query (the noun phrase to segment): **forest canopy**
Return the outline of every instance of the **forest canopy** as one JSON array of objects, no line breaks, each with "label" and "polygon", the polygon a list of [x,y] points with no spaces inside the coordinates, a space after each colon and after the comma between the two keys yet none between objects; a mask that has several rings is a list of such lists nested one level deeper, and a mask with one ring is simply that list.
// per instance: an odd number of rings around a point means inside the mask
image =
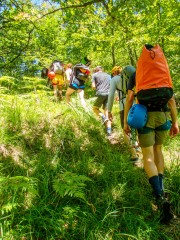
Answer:
[{"label": "forest canopy", "polygon": [[44,67],[48,67],[51,61],[58,58],[66,63],[71,62],[75,64],[81,60],[83,56],[88,56],[92,61],[92,67],[99,65],[103,65],[106,70],[110,70],[114,65],[119,64],[123,66],[127,64],[131,64],[135,66],[143,44],[148,43],[154,44],[158,43],[163,49],[168,60],[173,78],[177,79],[179,52],[179,0],[168,1],[164,0],[135,0],[94,0],[90,1],[84,0],[52,0],[29,0],[25,1],[21,0],[2,0],[0,4],[0,33],[1,37],[0,46],[0,69],[1,75],[25,75],[33,76]]},{"label": "forest canopy", "polygon": [[[123,105],[125,98],[126,77],[115,76],[122,81],[123,95],[114,83],[114,96],[111,96],[113,107],[109,117],[112,121],[112,129],[104,124],[109,118],[96,116],[96,92],[93,88],[92,74],[97,66],[101,66],[106,73],[112,73],[112,69],[115,65],[119,65],[117,74],[126,74],[124,66],[132,65],[133,73],[144,44],[160,45],[163,50],[169,66],[173,82],[173,90],[177,105],[178,125],[180,117],[179,38],[180,0],[0,0],[0,94],[1,98],[0,121],[0,240],[137,240],[180,240],[180,145],[179,134],[176,138],[167,137],[162,148],[165,164],[159,164],[160,172],[159,176],[154,176],[159,183],[155,186],[160,187],[169,203],[165,201],[162,206],[168,206],[163,212],[169,214],[172,221],[165,225],[160,223],[162,219],[162,209],[154,197],[146,171],[141,148],[137,146],[136,130],[131,132],[130,141],[126,141],[121,125],[123,118],[124,111],[120,111],[119,103]],[[68,77],[64,80],[62,74],[50,80],[50,72],[55,76],[54,69],[50,69],[50,64],[55,60],[59,60],[65,64],[69,63],[74,65],[86,57],[92,62],[87,72],[87,66],[78,65],[78,68],[86,67],[83,72],[77,71],[81,77],[85,71],[89,81],[82,81],[83,85],[78,86],[78,90],[69,87]],[[156,111],[159,118],[158,129],[164,130],[170,123],[168,114],[162,112],[163,117]],[[147,154],[150,167],[158,155],[162,161],[162,153]],[[177,129],[176,122],[176,110],[172,114],[172,129]],[[144,139],[153,136],[151,124]],[[132,156],[128,143],[137,151],[136,157]],[[164,99],[160,99],[157,103],[158,110]],[[161,145],[156,145],[153,152],[157,149],[161,149]],[[41,70],[45,70],[44,79],[41,75]],[[71,81],[77,78],[71,74]],[[175,218],[172,219],[171,207]],[[164,118],[165,123],[160,126]],[[163,201],[165,196],[160,195]],[[144,149],[154,149],[150,147]]]}]

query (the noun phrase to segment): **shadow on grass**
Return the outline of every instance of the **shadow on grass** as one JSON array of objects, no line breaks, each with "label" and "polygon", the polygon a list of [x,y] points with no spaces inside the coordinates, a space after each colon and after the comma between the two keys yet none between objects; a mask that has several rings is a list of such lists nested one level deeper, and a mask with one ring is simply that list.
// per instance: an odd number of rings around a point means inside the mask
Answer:
[{"label": "shadow on grass", "polygon": [[[123,141],[119,141],[117,144],[113,145],[108,141],[101,123],[96,120],[93,115],[85,113],[82,109],[75,110],[64,107],[64,103],[56,104],[52,102],[48,105],[56,109],[63,114],[55,118],[53,114],[48,118],[40,116],[36,121],[30,119],[26,122],[20,123],[18,128],[13,128],[9,125],[4,133],[9,140],[1,144],[0,176],[3,181],[1,188],[1,210],[3,214],[1,219],[4,236],[13,236],[14,239],[73,239],[90,239],[105,239],[107,235],[113,239],[122,239],[126,236],[130,239],[169,239],[162,231],[158,231],[158,222],[154,215],[151,205],[151,191],[144,171],[140,168],[135,167],[128,161],[129,153]],[[62,178],[66,172],[73,173],[77,177],[75,182],[74,178],[67,180],[79,187],[69,188],[69,183]],[[60,183],[59,188],[66,186],[65,192],[63,196],[59,194],[54,187],[54,183],[57,179]],[[92,180],[77,185],[80,176],[85,176]],[[79,196],[74,194],[79,192],[85,194],[85,200]],[[18,176],[22,176],[19,180]]]}]

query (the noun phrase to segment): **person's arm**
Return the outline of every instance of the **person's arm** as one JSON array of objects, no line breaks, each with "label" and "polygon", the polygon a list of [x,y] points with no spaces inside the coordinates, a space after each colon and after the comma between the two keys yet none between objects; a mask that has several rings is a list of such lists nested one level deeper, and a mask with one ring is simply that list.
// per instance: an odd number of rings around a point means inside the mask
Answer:
[{"label": "person's arm", "polygon": [[134,100],[134,90],[133,90],[135,86],[135,81],[136,73],[134,73],[134,74],[130,76],[128,83],[127,90],[126,102],[124,112],[124,131],[126,134],[130,134],[131,131],[129,126],[128,125],[127,120],[128,114],[130,109],[133,104]]},{"label": "person's arm", "polygon": [[168,102],[168,108],[169,106],[172,121],[172,125],[170,131],[170,136],[175,137],[179,132],[179,128],[177,118],[177,110],[176,103],[174,97],[172,97]]},{"label": "person's arm", "polygon": [[70,73],[68,68],[65,72],[66,78],[69,83],[70,81]]},{"label": "person's arm", "polygon": [[96,89],[95,82],[96,81],[92,80],[91,86],[94,91]]},{"label": "person's arm", "polygon": [[124,112],[124,130],[126,134],[129,134],[130,132],[130,128],[127,122],[127,120],[128,114],[130,109],[133,104],[134,100],[134,91],[132,90],[128,90],[127,94],[125,107]]},{"label": "person's arm", "polygon": [[94,90],[96,90],[95,78],[94,74],[95,75],[94,73],[92,76],[91,84],[91,88]]},{"label": "person's arm", "polygon": [[111,112],[112,110],[114,99],[114,97],[116,89],[116,84],[114,80],[114,78],[112,78],[110,82],[110,88],[108,98],[108,102],[107,106],[108,110],[108,114],[109,120],[111,120],[112,122],[113,117]]}]

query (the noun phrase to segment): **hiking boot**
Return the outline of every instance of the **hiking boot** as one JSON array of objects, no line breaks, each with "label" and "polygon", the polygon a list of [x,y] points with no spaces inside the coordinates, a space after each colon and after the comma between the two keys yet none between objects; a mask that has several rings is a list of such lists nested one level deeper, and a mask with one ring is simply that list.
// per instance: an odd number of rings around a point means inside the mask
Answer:
[{"label": "hiking boot", "polygon": [[133,157],[135,158],[131,158],[131,162],[134,163],[139,161],[139,158],[137,157]]},{"label": "hiking boot", "polygon": [[136,152],[140,152],[139,153],[141,152],[141,148],[138,146],[135,147]]},{"label": "hiking boot", "polygon": [[169,223],[172,218],[173,220],[173,214],[171,209],[171,205],[164,196],[162,196],[158,198],[157,203],[158,208],[160,212],[160,222],[166,224],[168,224]]}]

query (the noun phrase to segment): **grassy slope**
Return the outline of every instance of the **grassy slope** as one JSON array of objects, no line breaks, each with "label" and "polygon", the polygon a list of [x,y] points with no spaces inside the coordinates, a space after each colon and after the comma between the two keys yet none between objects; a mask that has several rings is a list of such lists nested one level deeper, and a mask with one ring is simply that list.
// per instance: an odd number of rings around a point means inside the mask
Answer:
[{"label": "grassy slope", "polygon": [[[154,207],[150,189],[147,178],[142,168],[132,166],[129,161],[129,152],[123,141],[122,132],[119,125],[118,107],[116,103],[114,109],[115,116],[114,125],[117,141],[112,145],[106,138],[104,130],[101,124],[92,113],[85,113],[79,104],[74,93],[73,101],[76,108],[68,107],[64,101],[57,103],[53,101],[52,93],[45,85],[45,80],[26,78],[20,81],[4,76],[0,81],[1,88],[0,93],[1,100],[0,143],[0,193],[1,221],[0,239],[6,240],[13,239],[38,239],[85,240],[136,239],[152,240],[166,239],[175,240],[180,238],[179,221],[177,217],[169,227],[158,224],[158,213]],[[168,139],[164,148],[166,163],[166,177],[165,182],[166,190],[169,194],[176,215],[180,215],[180,207],[179,188],[180,184],[179,149],[179,137],[170,141]],[[86,95],[89,108],[91,107],[91,91],[87,91]]]}]

